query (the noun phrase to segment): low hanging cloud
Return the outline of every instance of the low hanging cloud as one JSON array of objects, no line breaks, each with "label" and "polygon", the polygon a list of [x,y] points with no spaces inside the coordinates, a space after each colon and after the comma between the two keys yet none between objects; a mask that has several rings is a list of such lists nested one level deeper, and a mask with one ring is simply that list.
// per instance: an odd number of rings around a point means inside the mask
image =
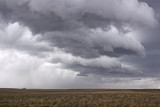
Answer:
[{"label": "low hanging cloud", "polygon": [[102,30],[101,28],[93,29],[80,29],[72,31],[68,31],[60,32],[59,31],[53,32],[49,32],[43,35],[42,40],[45,40],[51,43],[52,45],[62,49],[63,47],[63,50],[76,56],[80,56],[85,58],[89,58],[100,57],[101,55],[105,55],[113,57],[119,57],[123,55],[136,55],[145,56],[145,50],[141,43],[139,41],[132,37],[132,32],[124,34],[119,31],[118,30],[118,29],[113,26],[112,26],[108,29],[110,30]]},{"label": "low hanging cloud", "polygon": [[[56,79],[56,76],[51,75],[62,75],[62,82],[68,80],[66,79],[72,77],[68,84],[76,85],[71,81],[74,81],[77,75],[80,78],[90,78],[89,76],[101,77],[120,78],[124,77],[129,78],[144,77],[143,72],[137,67],[121,61],[119,60],[125,56],[138,56],[143,57],[146,55],[144,46],[137,37],[142,35],[135,33],[139,28],[151,28],[159,24],[155,18],[154,10],[146,3],[135,0],[65,0],[0,0],[0,52],[9,53],[12,51],[20,57],[20,61],[15,68],[16,75],[19,75],[19,69],[16,69],[26,60],[33,62],[39,61],[42,63],[34,63],[33,66],[37,66],[33,70],[27,69],[30,74],[26,73],[28,78],[25,80],[29,81],[32,76],[39,75],[39,79],[32,81],[35,87],[41,87],[40,79],[44,79],[41,74],[46,74],[44,77],[50,76]],[[9,75],[4,73],[6,69],[9,73],[13,66],[6,68],[5,66],[0,73],[4,75]],[[57,84],[55,87],[62,87]],[[29,63],[28,68],[32,68]],[[25,64],[22,68],[26,69]],[[53,80],[50,77],[48,81]],[[4,77],[4,81],[8,77]],[[16,56],[11,56],[12,58]],[[63,74],[65,75],[63,79]]]},{"label": "low hanging cloud", "polygon": [[79,72],[78,76],[87,76],[89,74],[94,74],[104,76],[121,76],[125,75],[126,77],[137,76],[141,76],[142,73],[143,75],[142,71],[138,70],[136,67],[120,62],[118,58],[113,58],[106,56],[102,56],[98,58],[87,59],[79,57],[76,57],[70,54],[65,53],[59,50],[58,49],[55,53],[50,56],[49,61],[49,62],[54,63],[61,63],[63,68],[75,70],[75,71]]}]

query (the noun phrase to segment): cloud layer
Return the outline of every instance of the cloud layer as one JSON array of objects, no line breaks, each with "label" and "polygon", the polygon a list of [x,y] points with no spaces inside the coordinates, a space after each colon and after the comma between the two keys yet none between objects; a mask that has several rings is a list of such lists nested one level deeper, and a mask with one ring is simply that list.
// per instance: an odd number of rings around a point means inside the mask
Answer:
[{"label": "cloud layer", "polygon": [[[0,68],[0,73],[4,75],[0,82],[7,81],[10,75],[20,76],[20,81],[25,76],[24,80],[29,81],[25,84],[31,88],[34,83],[35,87],[41,87],[44,83],[40,83],[40,81],[48,77],[48,80],[46,80],[49,85],[43,87],[62,87],[58,85],[48,86],[52,84],[48,81],[57,81],[56,75],[61,78],[60,84],[65,84],[62,82],[67,81],[67,78],[71,78],[67,84],[72,84],[72,87],[79,87],[73,82],[77,76],[80,78],[89,78],[93,76],[101,79],[106,77],[113,78],[132,78],[147,77],[141,69],[133,64],[127,64],[126,62],[122,62],[123,56],[138,56],[142,57],[146,56],[145,48],[137,37],[142,35],[136,31],[142,28],[151,28],[159,24],[155,18],[154,10],[146,3],[135,0],[84,0],[22,0],[0,0],[0,51],[3,65]],[[11,60],[6,60],[6,57],[13,59],[14,65],[10,66]],[[40,76],[37,80],[33,78],[36,74]],[[33,66],[27,63],[33,63]],[[12,75],[11,70],[14,70]],[[103,82],[97,80],[94,81]],[[79,85],[83,87],[83,84]],[[82,81],[81,79],[77,81]]]}]

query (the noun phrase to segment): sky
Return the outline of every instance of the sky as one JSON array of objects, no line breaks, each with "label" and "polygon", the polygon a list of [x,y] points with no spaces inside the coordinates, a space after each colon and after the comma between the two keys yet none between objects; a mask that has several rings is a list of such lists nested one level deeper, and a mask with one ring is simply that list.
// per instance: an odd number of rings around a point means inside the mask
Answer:
[{"label": "sky", "polygon": [[129,89],[141,89],[148,88],[146,89],[160,88],[160,42],[159,43],[160,37],[160,13],[159,0],[0,0],[0,88],[30,88],[53,89],[81,89],[86,88]]}]

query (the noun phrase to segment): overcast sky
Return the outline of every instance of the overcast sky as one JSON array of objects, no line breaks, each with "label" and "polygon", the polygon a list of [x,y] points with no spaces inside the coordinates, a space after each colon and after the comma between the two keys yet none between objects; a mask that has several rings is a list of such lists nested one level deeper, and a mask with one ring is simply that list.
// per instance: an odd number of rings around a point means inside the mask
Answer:
[{"label": "overcast sky", "polygon": [[158,0],[0,0],[0,88],[54,88],[52,89],[61,88],[65,89],[72,88],[160,88],[160,24],[160,1]]}]

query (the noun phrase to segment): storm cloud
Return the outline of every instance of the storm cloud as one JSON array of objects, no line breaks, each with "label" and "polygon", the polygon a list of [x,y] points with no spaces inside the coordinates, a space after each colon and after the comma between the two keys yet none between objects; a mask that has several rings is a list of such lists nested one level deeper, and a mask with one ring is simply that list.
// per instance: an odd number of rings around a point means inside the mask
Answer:
[{"label": "storm cloud", "polygon": [[[0,74],[11,76],[4,71],[10,72],[12,67],[15,73],[14,75],[17,76],[21,75],[20,78],[24,76],[26,77],[26,81],[30,81],[26,85],[32,88],[43,86],[44,83],[40,84],[40,81],[46,77],[45,75],[58,75],[62,79],[60,84],[67,80],[67,78],[73,77],[67,84],[74,88],[78,87],[71,81],[74,81],[75,77],[82,78],[90,78],[93,76],[100,79],[104,78],[153,78],[148,75],[138,66],[134,63],[130,63],[129,58],[135,57],[140,58],[146,57],[146,51],[145,47],[139,38],[143,38],[146,29],[153,29],[158,26],[158,23],[154,9],[145,2],[134,0],[63,0],[0,0],[0,53],[8,53],[13,52],[13,55],[8,55],[9,58],[17,58],[17,65],[11,66],[1,67]],[[52,79],[50,78],[48,85],[43,87],[62,87],[57,85],[50,86]],[[27,63],[22,64],[26,59],[29,62],[34,62],[32,66]],[[10,65],[11,62],[7,60],[5,64],[0,66]],[[25,69],[27,64],[28,68],[20,73],[21,67]],[[38,80],[34,79],[35,74],[40,76]],[[3,80],[7,81],[8,77],[3,76]],[[86,87],[86,86],[80,83],[80,87]],[[95,87],[104,87],[102,86],[92,86]],[[51,76],[52,78],[56,78],[56,76]],[[102,83],[101,79],[97,81]],[[1,54],[1,58],[3,58],[3,54]],[[61,75],[57,73],[61,71]],[[65,75],[63,79],[63,74]],[[58,78],[54,80],[55,82]],[[76,80],[79,81],[83,80]]]}]

